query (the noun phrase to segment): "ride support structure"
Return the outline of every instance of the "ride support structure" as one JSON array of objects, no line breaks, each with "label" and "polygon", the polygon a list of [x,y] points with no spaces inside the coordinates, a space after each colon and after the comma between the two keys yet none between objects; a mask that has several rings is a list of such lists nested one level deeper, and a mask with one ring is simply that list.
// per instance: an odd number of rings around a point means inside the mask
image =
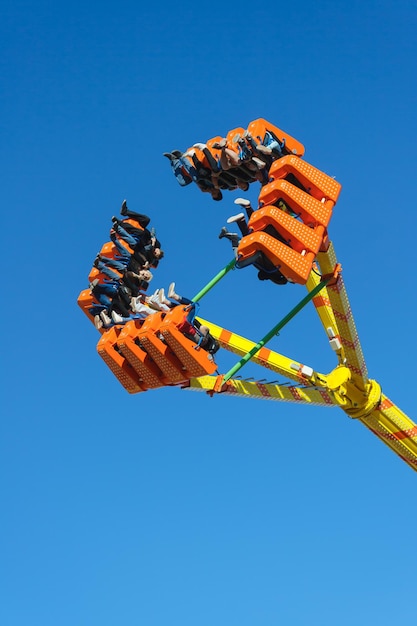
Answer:
[{"label": "ride support structure", "polygon": [[[242,160],[232,171],[242,171],[250,182],[261,181],[257,208],[248,215],[247,232],[239,241],[235,257],[192,298],[193,307],[233,269],[243,269],[251,265],[258,267],[260,260],[281,273],[284,280],[295,285],[305,285],[307,293],[298,304],[260,340],[252,341],[198,316],[198,326],[205,325],[221,348],[215,357],[190,338],[185,330],[190,323],[190,305],[179,305],[166,312],[156,312],[143,319],[137,319],[100,329],[101,336],[97,345],[97,352],[125,389],[133,394],[168,386],[205,393],[212,397],[230,396],[340,408],[352,419],[362,423],[417,472],[417,425],[383,393],[379,384],[369,377],[343,278],[341,267],[328,233],[328,227],[341,190],[340,183],[304,160],[304,147],[296,139],[260,117],[248,125],[247,129],[237,128],[228,132],[226,138],[214,137],[198,149],[188,150],[180,157],[184,174],[201,161],[206,171],[222,158],[226,145]],[[315,307],[329,347],[335,355],[336,365],[331,372],[324,374],[307,365],[269,349],[266,345],[310,302]],[[247,379],[237,375],[251,361],[284,378],[284,382]],[[220,375],[216,361],[224,349],[240,358],[226,373]],[[90,288],[79,293],[78,304],[92,322],[91,310],[96,302]],[[254,168],[250,154],[266,155],[267,172],[253,174]],[[118,253],[112,244],[106,243],[101,252],[108,256]],[[225,185],[231,178],[230,170],[215,175]],[[93,271],[88,278],[101,280],[101,274]]]}]

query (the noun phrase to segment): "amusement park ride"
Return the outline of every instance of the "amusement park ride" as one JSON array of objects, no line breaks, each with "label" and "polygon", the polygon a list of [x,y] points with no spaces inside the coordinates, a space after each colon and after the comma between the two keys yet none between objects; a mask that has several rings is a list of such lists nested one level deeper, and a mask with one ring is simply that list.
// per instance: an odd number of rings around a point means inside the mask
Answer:
[{"label": "amusement park ride", "polygon": [[[169,385],[208,393],[292,402],[307,405],[338,406],[351,418],[360,421],[417,472],[417,426],[384,394],[376,381],[369,378],[339,264],[327,229],[342,186],[335,180],[303,160],[304,147],[288,134],[263,119],[256,119],[248,127],[232,129],[225,138],[216,137],[204,144],[198,144],[184,153],[169,154],[174,173],[179,174],[183,185],[193,181],[204,191],[236,188],[236,181],[242,190],[248,182],[260,181],[261,185],[257,209],[248,211],[247,229],[235,249],[235,257],[190,301],[195,304],[232,269],[265,263],[282,274],[283,280],[306,286],[308,294],[260,341],[254,342],[201,318],[197,318],[197,333],[194,337],[186,331],[194,323],[193,304],[177,304],[168,310],[160,310],[141,318],[101,326],[98,353],[125,389],[132,394]],[[264,346],[310,301],[315,308],[338,364],[329,374],[323,374]],[[219,374],[215,355],[204,349],[201,341],[196,342],[199,324],[205,325],[222,350],[230,351],[240,358],[225,374]],[[246,380],[234,375],[250,360],[294,382],[283,384]],[[94,267],[89,274],[90,288],[79,293],[78,304],[94,324],[94,307],[98,302],[91,289],[92,281],[106,281],[105,275]],[[117,256],[117,248],[110,242],[103,246],[101,253],[106,258]],[[223,166],[228,153],[231,158],[228,166]],[[124,242],[127,252],[133,250]]]}]

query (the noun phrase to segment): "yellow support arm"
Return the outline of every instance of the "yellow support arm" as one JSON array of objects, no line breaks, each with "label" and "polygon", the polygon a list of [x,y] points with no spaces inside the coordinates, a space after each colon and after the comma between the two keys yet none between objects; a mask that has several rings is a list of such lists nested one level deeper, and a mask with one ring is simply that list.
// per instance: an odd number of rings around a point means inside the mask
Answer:
[{"label": "yellow support arm", "polygon": [[[263,383],[259,381],[248,381],[236,379],[230,379],[225,386],[226,388],[221,394],[231,395],[237,397],[251,397],[257,399],[291,402],[302,404],[326,406],[336,406],[335,402],[327,391],[323,389],[313,388],[305,388],[293,385],[289,386],[270,383]],[[185,388],[196,391],[204,391],[209,393],[215,389],[216,377],[212,376],[205,376],[191,379]]]},{"label": "yellow support arm", "polygon": [[381,401],[378,407],[368,416],[360,419],[362,423],[395,452],[413,469],[417,472],[417,425],[382,393]]},{"label": "yellow support arm", "polygon": [[[299,383],[310,384],[315,385],[319,383],[320,374],[316,372],[311,368],[263,346],[251,360],[255,363],[273,371]],[[200,322],[208,327],[213,337],[219,341],[221,347],[242,357],[251,350],[256,344],[248,339],[227,330],[208,321],[199,318]]]},{"label": "yellow support arm", "polygon": [[[319,294],[318,299],[323,298],[321,306],[327,309],[331,308],[337,329],[337,333],[340,338],[346,360],[344,364],[358,377],[366,384],[368,373],[350,305],[347,294],[342,275],[340,274],[337,281],[334,285],[327,285],[327,296]],[[328,250],[318,254],[317,258],[322,274],[327,274],[333,272],[337,262],[336,257],[332,243],[330,243]],[[316,308],[320,308],[318,302],[315,302]]]}]

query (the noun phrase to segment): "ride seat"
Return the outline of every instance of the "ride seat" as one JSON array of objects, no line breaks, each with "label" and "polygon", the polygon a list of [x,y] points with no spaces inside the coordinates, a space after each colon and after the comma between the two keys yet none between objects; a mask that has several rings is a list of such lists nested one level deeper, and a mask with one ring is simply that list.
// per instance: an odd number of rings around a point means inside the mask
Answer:
[{"label": "ride seat", "polygon": [[[255,232],[264,231],[269,226],[273,226],[289,247],[295,250],[300,254],[307,251],[312,252],[316,255],[319,251],[322,244],[325,229],[320,226],[313,228],[304,224],[304,223],[275,206],[271,205],[254,211],[248,223],[248,227],[251,232]],[[269,235],[273,233],[266,231]]]},{"label": "ride seat", "polygon": [[[287,155],[273,162],[269,171],[270,180],[271,182],[286,178],[292,175],[300,183],[307,193],[314,197],[320,202],[326,203],[330,201],[332,206],[336,203],[341,189],[341,184],[334,179],[305,161],[293,155]],[[262,199],[266,205],[273,203],[268,197],[267,193],[262,188],[261,192],[267,195]]]},{"label": "ride seat", "polygon": [[145,350],[155,362],[163,374],[167,384],[176,384],[188,380],[184,365],[177,357],[170,346],[161,339],[159,335],[159,329],[167,313],[159,312],[148,316],[143,323],[141,327],[137,329],[137,339]]},{"label": "ride seat", "polygon": [[121,353],[117,345],[118,338],[120,334],[120,328],[115,326],[105,331],[97,345],[97,352],[125,389],[132,394],[141,392],[147,390],[141,382],[138,375],[126,358]]},{"label": "ride seat", "polygon": [[[291,136],[286,133],[263,118],[259,118],[249,123],[247,130],[248,130],[254,140],[261,144],[266,132],[269,131],[275,135],[279,141],[285,140],[285,150],[288,152],[301,157],[304,155],[305,149],[303,145]],[[260,136],[262,140],[258,140]]]},{"label": "ride seat", "polygon": [[314,227],[321,226],[326,229],[331,219],[334,205],[333,201],[322,202],[285,180],[277,180],[270,183],[261,188],[258,200],[260,208],[270,205],[277,205],[281,199],[301,221],[308,226]]},{"label": "ride seat", "polygon": [[176,356],[181,362],[186,369],[187,374],[187,378],[197,377],[208,374],[212,374],[216,371],[217,367],[211,355],[207,352],[199,347],[190,339],[183,334],[182,330],[188,322],[187,321],[189,310],[188,306],[179,305],[167,313],[159,329],[160,333],[166,342],[172,349]]},{"label": "ride seat", "polygon": [[161,387],[168,383],[163,373],[149,354],[136,343],[138,332],[143,324],[142,320],[135,320],[127,323],[122,327],[117,343],[121,353],[125,357],[136,372],[139,378],[140,384],[148,389]]},{"label": "ride seat", "polygon": [[262,252],[285,277],[293,282],[300,284],[305,284],[310,273],[315,256],[315,252],[308,252],[301,254],[267,233],[262,231],[258,232],[254,232],[242,238],[237,249],[238,258],[236,264],[237,268],[244,267],[260,258],[258,252]]}]

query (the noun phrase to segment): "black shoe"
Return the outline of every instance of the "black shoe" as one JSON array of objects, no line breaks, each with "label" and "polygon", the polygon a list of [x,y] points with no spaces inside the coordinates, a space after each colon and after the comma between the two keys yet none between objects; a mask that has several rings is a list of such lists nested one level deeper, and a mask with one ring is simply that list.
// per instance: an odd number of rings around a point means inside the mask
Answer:
[{"label": "black shoe", "polygon": [[126,200],[124,200],[122,204],[121,209],[120,211],[121,215],[125,216],[127,215],[127,211],[128,209]]},{"label": "black shoe", "polygon": [[100,253],[98,253],[93,263],[94,267],[97,267],[100,262],[103,262],[103,259]]},{"label": "black shoe", "polygon": [[183,154],[181,151],[177,150],[173,150],[171,154],[176,158],[180,158]]},{"label": "black shoe", "polygon": [[226,228],[227,227],[222,227],[222,228],[218,237],[220,239],[225,237],[229,234]]},{"label": "black shoe", "polygon": [[111,221],[112,219],[112,222],[116,225],[118,224],[120,220],[115,216],[112,216]]}]

